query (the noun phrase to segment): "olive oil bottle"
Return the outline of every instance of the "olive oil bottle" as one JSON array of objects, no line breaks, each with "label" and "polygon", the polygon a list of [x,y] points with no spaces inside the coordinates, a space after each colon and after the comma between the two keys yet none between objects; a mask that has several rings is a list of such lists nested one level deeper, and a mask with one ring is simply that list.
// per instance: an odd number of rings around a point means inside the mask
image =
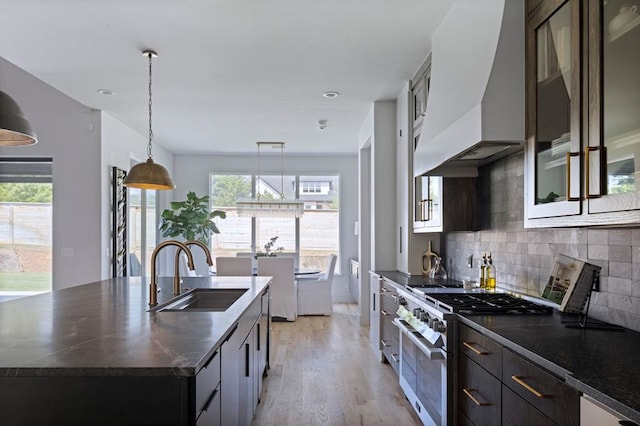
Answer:
[{"label": "olive oil bottle", "polygon": [[486,288],[486,267],[488,266],[487,262],[486,253],[485,253],[482,258],[482,263],[479,263],[479,277],[478,275],[479,283],[479,288],[483,289]]},{"label": "olive oil bottle", "polygon": [[492,261],[492,256],[489,252],[488,260],[488,264],[485,268],[485,286],[487,290],[496,290],[496,269]]}]

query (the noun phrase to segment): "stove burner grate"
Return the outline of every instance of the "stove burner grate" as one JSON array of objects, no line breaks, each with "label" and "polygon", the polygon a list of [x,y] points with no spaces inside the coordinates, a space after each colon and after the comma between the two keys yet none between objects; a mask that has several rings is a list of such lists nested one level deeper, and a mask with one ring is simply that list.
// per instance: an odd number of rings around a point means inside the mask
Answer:
[{"label": "stove burner grate", "polygon": [[429,294],[428,297],[434,299],[438,307],[450,312],[456,312],[471,315],[502,315],[507,314],[511,315],[516,314],[520,315],[535,314],[548,314],[552,312],[552,308],[519,298],[510,295],[505,293],[480,293],[474,294],[439,293],[435,294]]}]

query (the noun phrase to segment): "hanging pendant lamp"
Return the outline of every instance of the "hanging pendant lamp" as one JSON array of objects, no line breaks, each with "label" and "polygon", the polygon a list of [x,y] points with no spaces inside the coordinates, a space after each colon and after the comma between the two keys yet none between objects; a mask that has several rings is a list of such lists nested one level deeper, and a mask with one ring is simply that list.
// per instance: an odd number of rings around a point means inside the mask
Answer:
[{"label": "hanging pendant lamp", "polygon": [[[298,218],[302,216],[304,212],[304,202],[297,199],[286,199],[284,192],[284,169],[283,156],[284,142],[257,142],[258,150],[258,171],[256,187],[255,191],[257,195],[253,198],[241,198],[236,201],[236,205],[238,209],[238,216],[243,217],[266,217],[289,218]],[[262,197],[258,189],[262,177],[260,173],[260,147],[267,146],[280,149],[281,177],[281,185],[279,197],[275,199],[267,198]]]},{"label": "hanging pendant lamp", "polygon": [[15,100],[5,92],[0,91],[0,146],[18,146],[31,145],[37,143],[37,136],[24,116],[22,111]]},{"label": "hanging pendant lamp", "polygon": [[175,185],[172,180],[167,170],[161,165],[154,162],[152,158],[152,141],[153,137],[152,126],[152,58],[159,56],[155,52],[150,50],[146,50],[142,53],[149,58],[149,100],[148,104],[149,108],[149,137],[147,149],[148,158],[146,162],[137,164],[131,168],[123,183],[124,186],[132,188],[160,190],[170,190],[175,189]]}]

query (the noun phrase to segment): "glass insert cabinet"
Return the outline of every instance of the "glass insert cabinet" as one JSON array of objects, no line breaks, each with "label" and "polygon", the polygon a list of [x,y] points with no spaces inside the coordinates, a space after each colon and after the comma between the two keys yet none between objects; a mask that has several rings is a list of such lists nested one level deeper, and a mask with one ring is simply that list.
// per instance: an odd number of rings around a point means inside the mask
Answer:
[{"label": "glass insert cabinet", "polygon": [[640,14],[636,0],[528,0],[526,46],[527,56],[527,145],[525,169],[525,226],[565,226],[599,224],[618,224],[638,222],[640,199]]}]

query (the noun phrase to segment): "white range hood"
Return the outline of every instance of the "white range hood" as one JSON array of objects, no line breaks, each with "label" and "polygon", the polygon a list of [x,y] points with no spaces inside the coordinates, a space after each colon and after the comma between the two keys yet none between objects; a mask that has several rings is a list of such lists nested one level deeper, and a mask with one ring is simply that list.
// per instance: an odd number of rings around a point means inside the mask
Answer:
[{"label": "white range hood", "polygon": [[426,111],[420,136],[414,156],[414,176],[425,174],[458,177],[477,176],[477,167],[514,152],[523,149],[525,137],[525,89],[524,0],[456,0],[433,36],[432,49],[431,79]]}]

